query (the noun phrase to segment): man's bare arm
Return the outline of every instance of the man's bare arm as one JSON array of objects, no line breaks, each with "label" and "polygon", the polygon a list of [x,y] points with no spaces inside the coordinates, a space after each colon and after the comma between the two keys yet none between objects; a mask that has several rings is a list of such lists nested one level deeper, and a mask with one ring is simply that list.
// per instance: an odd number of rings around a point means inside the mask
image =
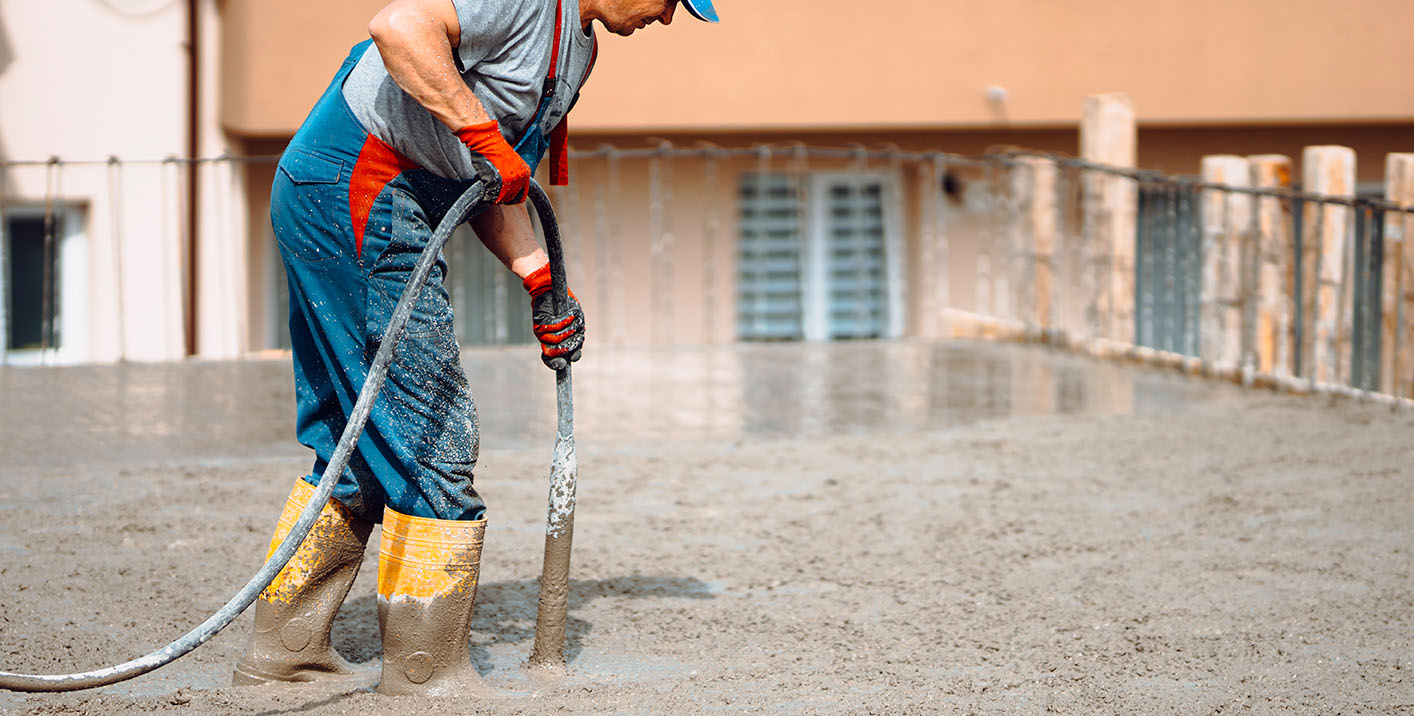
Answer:
[{"label": "man's bare arm", "polygon": [[456,68],[453,51],[460,43],[461,25],[451,0],[395,0],[383,8],[370,22],[368,30],[381,55],[389,74],[400,87],[453,131],[491,120],[484,107],[464,81]]},{"label": "man's bare arm", "polygon": [[[453,131],[492,120],[456,69],[453,52],[460,42],[461,30],[455,7],[450,0],[395,0],[383,8],[370,22],[369,30],[390,75],[399,86]],[[529,217],[523,206],[493,205],[470,222],[486,247],[521,279],[548,263],[548,258],[535,240]]]},{"label": "man's bare arm", "polygon": [[470,222],[487,249],[514,273],[523,279],[548,263],[548,258],[535,239],[531,221],[524,205],[493,205]]}]

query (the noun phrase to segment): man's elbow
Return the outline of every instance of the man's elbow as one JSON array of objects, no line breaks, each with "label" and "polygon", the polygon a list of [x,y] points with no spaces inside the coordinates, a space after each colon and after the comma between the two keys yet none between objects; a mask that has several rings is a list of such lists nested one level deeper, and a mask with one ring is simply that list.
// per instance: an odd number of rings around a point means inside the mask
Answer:
[{"label": "man's elbow", "polygon": [[369,36],[380,46],[403,44],[425,30],[431,19],[414,3],[402,2],[392,2],[379,11],[371,20],[368,27]]},{"label": "man's elbow", "polygon": [[452,7],[446,0],[433,0],[436,4],[431,4],[426,0],[398,0],[388,4],[371,19],[368,28],[369,36],[380,46],[414,45],[432,40],[440,35],[450,35],[450,29],[444,26],[448,19],[439,16],[440,4]]},{"label": "man's elbow", "polygon": [[370,21],[368,27],[368,33],[375,43],[381,45],[389,41],[397,35],[397,28],[401,22],[400,15],[404,12],[399,3],[393,3],[380,10]]}]

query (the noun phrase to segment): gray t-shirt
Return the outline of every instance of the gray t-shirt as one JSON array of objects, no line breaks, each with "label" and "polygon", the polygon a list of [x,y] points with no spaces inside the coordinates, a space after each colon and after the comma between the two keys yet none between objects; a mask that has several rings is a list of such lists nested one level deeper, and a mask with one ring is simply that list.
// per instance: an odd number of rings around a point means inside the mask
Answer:
[{"label": "gray t-shirt", "polygon": [[[460,45],[453,51],[462,76],[492,118],[496,119],[506,140],[514,146],[528,128],[539,105],[550,66],[557,0],[453,0],[461,28]],[[375,45],[371,43],[344,83],[342,94],[364,129],[431,172],[451,180],[476,176],[470,152],[454,134],[392,80]],[[592,67],[596,39],[580,27],[578,0],[562,0],[561,38],[555,95],[539,123],[546,136],[562,120]]]}]

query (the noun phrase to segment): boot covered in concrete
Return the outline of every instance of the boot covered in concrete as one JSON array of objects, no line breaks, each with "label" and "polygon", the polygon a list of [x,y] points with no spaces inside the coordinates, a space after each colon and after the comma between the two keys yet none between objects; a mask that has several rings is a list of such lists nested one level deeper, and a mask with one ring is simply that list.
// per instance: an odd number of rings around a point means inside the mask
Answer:
[{"label": "boot covered in concrete", "polygon": [[[270,586],[262,592],[255,606],[255,628],[245,654],[234,669],[233,682],[241,686],[275,681],[296,682],[321,681],[373,681],[374,668],[351,665],[330,646],[330,627],[359,570],[372,524],[353,515],[345,506],[331,499],[322,511],[303,543]],[[267,559],[285,538],[314,493],[314,487],[298,479],[285,505],[267,553]]]},{"label": "boot covered in concrete", "polygon": [[408,516],[385,508],[380,549],[378,588],[378,615],[384,651],[382,678],[377,691],[393,695],[411,694],[428,695],[468,693],[483,688],[481,679],[469,660],[468,639],[479,574],[479,567],[486,521],[449,521]]}]

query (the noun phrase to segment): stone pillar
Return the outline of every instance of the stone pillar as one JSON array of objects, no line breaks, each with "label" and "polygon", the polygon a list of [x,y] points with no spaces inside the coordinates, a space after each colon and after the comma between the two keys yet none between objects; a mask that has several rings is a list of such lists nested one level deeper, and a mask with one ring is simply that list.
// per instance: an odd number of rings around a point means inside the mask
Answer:
[{"label": "stone pillar", "polygon": [[[1293,366],[1294,268],[1294,257],[1289,224],[1291,205],[1288,200],[1272,197],[1259,197],[1255,199],[1254,244],[1254,281],[1255,297],[1252,317],[1255,366],[1260,370],[1284,377],[1292,374]],[[1248,157],[1253,186],[1260,189],[1290,189],[1293,163],[1288,156],[1268,154]]]},{"label": "stone pillar", "polygon": [[[1243,358],[1243,310],[1247,293],[1243,267],[1243,244],[1252,220],[1252,195],[1206,188],[1202,194],[1202,277],[1200,287],[1199,354],[1207,363],[1234,368]],[[1203,182],[1248,189],[1252,181],[1248,161],[1243,157],[1231,155],[1204,156],[1201,163]]]},{"label": "stone pillar", "polygon": [[[1307,201],[1304,208],[1302,245],[1303,299],[1303,374],[1315,380],[1325,382],[1346,382],[1349,377],[1349,359],[1352,297],[1351,278],[1353,241],[1352,234],[1352,210],[1348,206]],[[1340,146],[1310,146],[1303,150],[1303,188],[1308,193],[1346,197],[1353,196],[1355,185],[1355,154],[1352,148]]]},{"label": "stone pillar", "polygon": [[[1132,179],[1096,170],[1087,170],[1085,174],[1083,206],[1084,236],[1088,256],[1081,274],[1085,283],[1089,332],[1094,336],[1129,343],[1134,342],[1134,248],[1136,237],[1137,185]],[[1088,161],[1125,169],[1136,165],[1137,133],[1134,109],[1128,96],[1123,94],[1103,94],[1085,97],[1081,129],[1081,156]]]},{"label": "stone pillar", "polygon": [[[1410,232],[1414,230],[1414,214],[1391,211],[1386,215],[1384,264],[1381,391],[1405,397],[1414,397],[1414,241],[1410,241]],[[1386,161],[1386,199],[1403,207],[1414,208],[1414,153],[1390,153]]]},{"label": "stone pillar", "polygon": [[1042,157],[1021,157],[1011,171],[1011,193],[1017,203],[1015,243],[1021,255],[1021,272],[1017,281],[1015,318],[1030,326],[1046,329],[1055,328],[1055,253],[1057,226],[1056,186],[1057,168],[1053,160]]}]

